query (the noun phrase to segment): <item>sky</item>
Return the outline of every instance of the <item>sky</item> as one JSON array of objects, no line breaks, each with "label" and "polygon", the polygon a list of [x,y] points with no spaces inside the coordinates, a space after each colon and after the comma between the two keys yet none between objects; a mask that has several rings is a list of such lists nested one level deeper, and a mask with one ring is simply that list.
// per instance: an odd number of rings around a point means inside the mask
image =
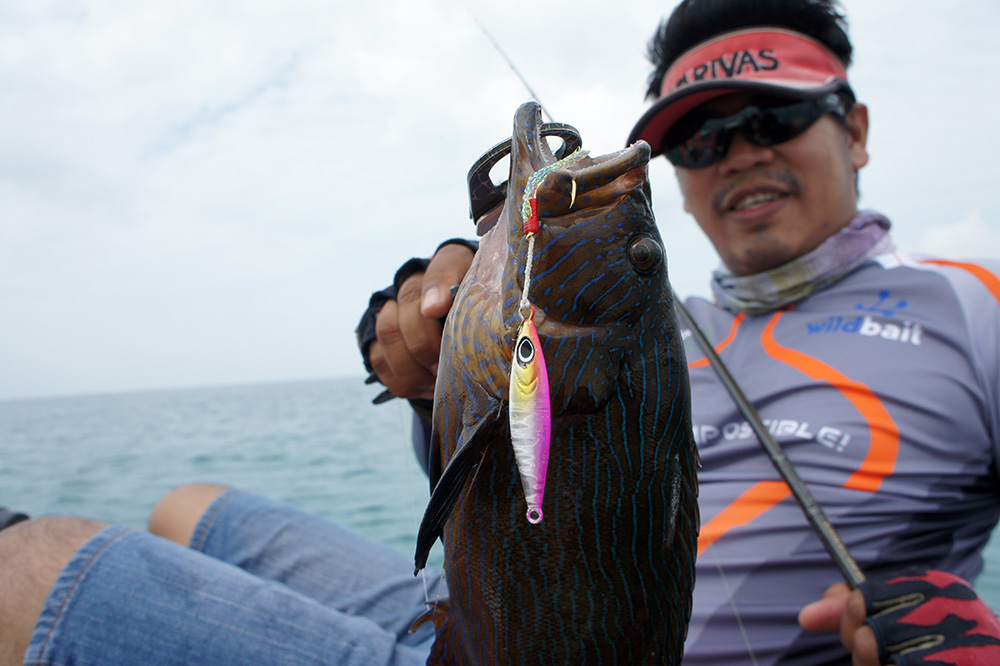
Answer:
[{"label": "sky", "polygon": [[[646,106],[646,42],[676,2],[513,0],[500,3],[475,0],[175,0],[155,3],[126,0],[8,0],[0,4],[0,399],[363,375],[353,331],[371,292],[386,285],[397,267],[410,256],[427,256],[444,238],[473,236],[464,177],[481,153],[510,134],[513,112],[530,94],[479,26],[499,43],[556,120],[576,125],[594,155],[618,150]],[[894,236],[900,249],[959,257],[1000,256],[1000,89],[998,82],[1000,5],[996,0],[844,0],[856,53],[850,81],[870,110],[869,165],[861,172],[862,207],[878,209],[894,220]],[[674,287],[681,295],[708,294],[708,276],[719,260],[682,207],[670,166],[660,159],[651,165],[654,204]]]}]

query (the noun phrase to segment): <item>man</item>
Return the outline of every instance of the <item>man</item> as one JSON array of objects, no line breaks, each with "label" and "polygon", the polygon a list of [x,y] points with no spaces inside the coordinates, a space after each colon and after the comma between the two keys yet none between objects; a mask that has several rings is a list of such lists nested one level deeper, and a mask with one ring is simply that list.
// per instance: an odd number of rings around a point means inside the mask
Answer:
[{"label": "man", "polygon": [[[1000,663],[1000,632],[992,614],[965,616],[947,596],[969,597],[972,591],[959,580],[939,574],[894,575],[908,565],[945,570],[971,581],[983,567],[980,555],[1000,512],[997,478],[1000,366],[997,346],[999,266],[913,259],[894,253],[885,216],[858,210],[858,172],[867,162],[868,113],[846,81],[852,46],[830,2],[687,0],[650,42],[655,70],[649,93],[658,100],[635,126],[628,141],[645,140],[674,164],[685,207],[710,239],[724,264],[712,279],[716,304],[693,298],[688,305],[809,485],[873,584],[865,586],[871,614],[880,614],[866,627],[864,597],[839,584],[810,606],[839,575],[700,350],[688,346],[695,432],[703,462],[699,476],[702,522],[694,611],[684,664],[742,663],[753,653],[758,664],[843,663],[844,655],[834,636],[804,632],[795,619],[809,630],[837,631],[860,663],[876,663],[875,648],[915,649],[895,660],[968,658],[973,663]],[[409,269],[397,277],[398,299],[376,294],[376,338],[362,336],[372,368],[392,394],[421,399],[433,388],[438,325],[449,304],[447,287],[460,281],[472,253],[450,243],[440,248],[422,275]],[[887,601],[910,593],[932,598],[920,623]],[[963,622],[991,628],[971,638],[958,628]],[[954,642],[936,647],[926,636],[953,632]]]},{"label": "man", "polygon": [[[883,216],[857,213],[856,171],[866,162],[867,115],[845,82],[850,45],[827,1],[693,0],[678,8],[656,42],[663,76],[653,83],[659,101],[633,131],[675,162],[686,207],[713,241],[727,269],[714,277],[721,306],[694,299],[692,309],[806,478],[873,582],[866,597],[880,613],[871,630],[861,627],[863,598],[838,587],[801,613],[805,626],[840,631],[858,663],[878,663],[877,649],[925,636],[927,624],[945,643],[895,657],[900,664],[951,649],[972,664],[1000,642],[998,623],[960,580],[942,572],[879,576],[911,563],[974,578],[980,567],[979,552],[997,518],[996,453],[999,308],[988,287],[997,268],[914,263],[890,253]],[[153,512],[148,533],[71,518],[27,519],[0,531],[0,664],[36,663],[167,664],[421,664],[427,655],[433,632],[405,632],[423,608],[423,582],[412,577],[408,558],[320,519],[257,496],[214,486],[188,486],[166,496]],[[703,532],[695,608],[685,663],[783,663],[846,663],[836,636],[801,632],[795,615],[838,577],[698,353],[690,350],[695,425],[702,454]],[[450,303],[449,289],[466,272],[473,251],[467,245],[447,243],[423,273],[412,263],[400,275],[397,299],[380,298],[363,345],[378,376],[397,396],[425,399],[434,382],[439,324]],[[918,595],[902,617],[886,602],[901,591]]]}]

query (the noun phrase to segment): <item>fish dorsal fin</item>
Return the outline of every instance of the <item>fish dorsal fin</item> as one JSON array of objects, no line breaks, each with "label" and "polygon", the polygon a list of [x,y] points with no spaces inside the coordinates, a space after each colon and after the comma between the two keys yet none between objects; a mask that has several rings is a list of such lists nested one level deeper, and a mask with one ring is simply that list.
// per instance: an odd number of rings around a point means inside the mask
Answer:
[{"label": "fish dorsal fin", "polygon": [[478,468],[490,443],[496,439],[502,429],[506,427],[506,405],[498,402],[478,423],[464,429],[462,437],[464,441],[446,467],[433,491],[418,531],[415,555],[415,574],[424,568],[430,550],[434,543],[441,535],[445,524],[468,479]]}]

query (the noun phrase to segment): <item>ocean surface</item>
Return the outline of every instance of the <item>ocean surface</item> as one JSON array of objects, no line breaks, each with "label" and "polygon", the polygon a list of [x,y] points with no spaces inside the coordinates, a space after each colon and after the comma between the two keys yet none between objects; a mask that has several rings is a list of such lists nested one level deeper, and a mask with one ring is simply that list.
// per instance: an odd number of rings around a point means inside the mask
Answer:
[{"label": "ocean surface", "polygon": [[259,492],[326,516],[412,555],[415,536],[428,496],[428,481],[416,461],[410,438],[411,411],[406,401],[394,400],[376,407],[371,402],[382,386],[366,386],[361,377],[334,380],[0,401],[0,504],[35,515],[68,514],[144,528],[152,506],[168,490],[190,482],[213,482]]},{"label": "ocean surface", "polygon": [[[404,401],[394,400],[378,407],[370,403],[381,387],[364,385],[361,377],[334,380],[0,401],[0,504],[34,515],[70,514],[143,528],[153,504],[166,492],[181,484],[204,481],[240,487],[274,497],[326,516],[412,556],[415,536],[428,496],[428,483],[413,454],[410,436],[411,411]],[[1000,609],[1000,538],[994,537],[986,551],[986,569],[975,587],[994,609]],[[429,563],[440,564],[441,548],[436,546]]]}]

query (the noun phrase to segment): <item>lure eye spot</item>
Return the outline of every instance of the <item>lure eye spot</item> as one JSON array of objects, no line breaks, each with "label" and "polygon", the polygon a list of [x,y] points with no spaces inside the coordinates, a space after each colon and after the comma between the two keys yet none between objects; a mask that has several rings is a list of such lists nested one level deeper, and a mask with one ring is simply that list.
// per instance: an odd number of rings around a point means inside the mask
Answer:
[{"label": "lure eye spot", "polygon": [[627,251],[627,256],[636,271],[643,275],[648,275],[656,271],[663,260],[663,249],[659,242],[649,234],[641,234],[631,238]]},{"label": "lure eye spot", "polygon": [[515,351],[516,359],[519,365],[525,367],[533,361],[535,353],[534,347],[530,338],[525,337],[519,342]]}]

